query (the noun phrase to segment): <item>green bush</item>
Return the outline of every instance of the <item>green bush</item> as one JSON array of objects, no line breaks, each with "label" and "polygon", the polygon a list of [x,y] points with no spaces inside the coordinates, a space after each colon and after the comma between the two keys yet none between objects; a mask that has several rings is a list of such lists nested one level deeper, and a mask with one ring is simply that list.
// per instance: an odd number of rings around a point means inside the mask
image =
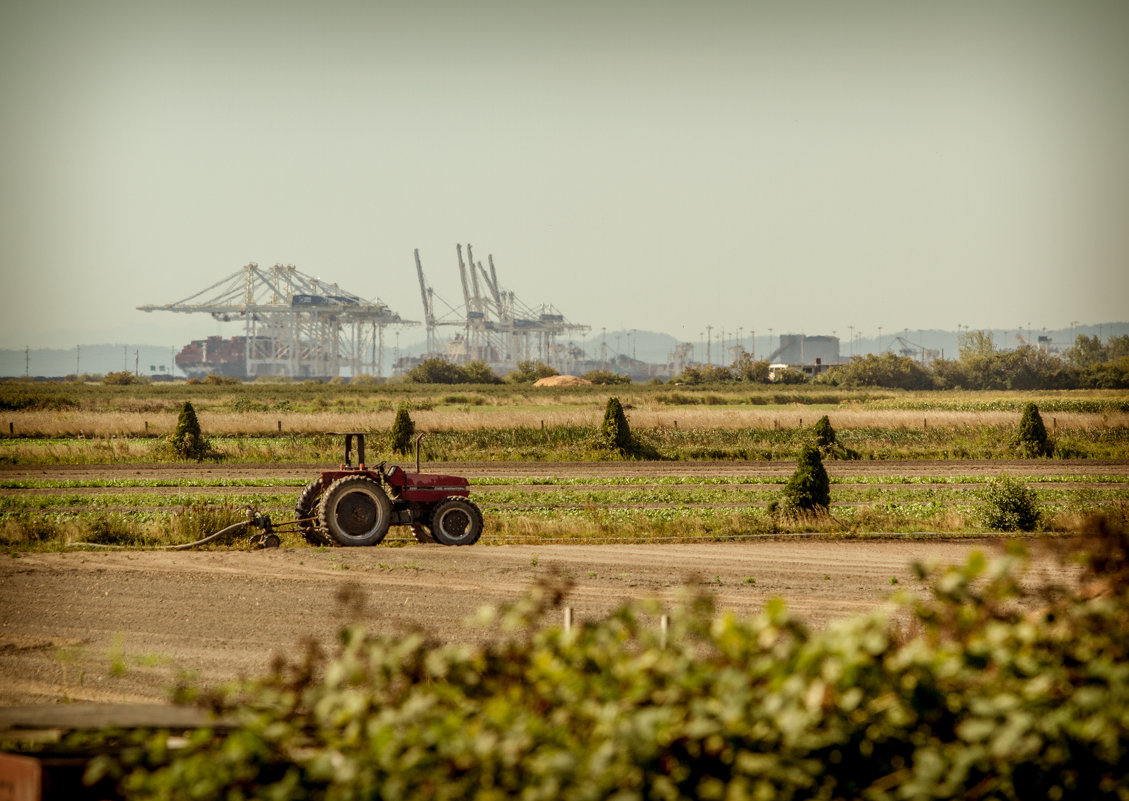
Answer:
[{"label": "green bush", "polygon": [[168,443],[175,456],[181,459],[201,461],[209,455],[211,447],[203,435],[195,410],[190,401],[185,401],[179,413],[176,427],[173,434],[169,438]]},{"label": "green bush", "polygon": [[492,371],[487,363],[480,360],[468,362],[463,368],[466,379],[466,383],[475,384],[502,384],[503,380]]},{"label": "green bush", "polygon": [[542,378],[554,376],[559,374],[557,370],[541,362],[527,361],[520,361],[515,368],[505,379],[511,383],[532,383]]},{"label": "green bush", "polygon": [[143,383],[141,378],[128,371],[108,372],[102,379],[102,383],[108,385],[122,386],[139,384]]},{"label": "green bush", "polygon": [[689,594],[670,616],[669,633],[659,635],[658,606],[626,605],[605,620],[583,623],[567,633],[554,626],[569,585],[543,582],[513,605],[482,617],[508,632],[467,645],[446,645],[421,633],[374,633],[357,626],[345,630],[332,660],[314,643],[294,657],[279,659],[273,675],[235,691],[213,692],[185,686],[179,695],[222,713],[232,728],[199,731],[170,749],[167,731],[139,732],[95,764],[88,777],[120,776],[119,795],[136,799],[264,798],[333,801],[380,798],[681,799],[1125,799],[1129,794],[1129,639],[1123,636],[1129,601],[1124,532],[1119,541],[1099,546],[1077,593],[1024,595],[1014,556],[992,566],[978,552],[962,567],[918,575],[932,590],[925,600],[900,599],[895,609],[813,631],[775,599],[752,620],[717,614],[709,595]]},{"label": "green bush", "polygon": [[634,443],[627,419],[619,399],[615,397],[610,397],[607,402],[604,417],[597,434],[597,441],[602,448],[617,452],[621,455],[631,455],[634,450]]},{"label": "green bush", "polygon": [[988,529],[996,531],[1033,531],[1038,525],[1041,515],[1035,492],[1017,480],[1007,476],[1002,476],[989,480],[979,494],[981,504],[980,513],[981,521]]},{"label": "green bush", "polygon": [[405,404],[401,404],[397,411],[390,433],[390,442],[393,452],[402,455],[410,454],[412,450],[412,440],[415,433],[414,423]]},{"label": "green bush", "polygon": [[916,390],[931,389],[934,385],[933,378],[929,371],[916,360],[891,353],[879,354],[869,354],[863,357],[855,357],[849,364],[831,367],[821,378],[822,381],[845,387],[855,387],[870,386]]},{"label": "green bush", "polygon": [[805,445],[799,455],[796,470],[783,490],[785,509],[790,512],[826,512],[830,506],[830,484],[828,475],[823,465],[819,449],[813,445]]},{"label": "green bush", "polygon": [[596,385],[625,385],[631,383],[631,378],[627,375],[614,373],[606,370],[593,370],[586,373],[581,377]]},{"label": "green bush", "polygon": [[836,435],[827,415],[823,415],[814,426],[814,433],[817,446],[821,448],[829,448],[837,443]]},{"label": "green bush", "polygon": [[1025,457],[1035,457],[1050,456],[1053,452],[1053,446],[1048,440],[1046,429],[1036,404],[1032,402],[1026,405],[1020,422],[1018,434],[1018,448]]},{"label": "green bush", "polygon": [[429,358],[414,367],[405,374],[405,380],[412,383],[431,384],[453,384],[468,383],[465,371],[458,365],[441,358]]}]

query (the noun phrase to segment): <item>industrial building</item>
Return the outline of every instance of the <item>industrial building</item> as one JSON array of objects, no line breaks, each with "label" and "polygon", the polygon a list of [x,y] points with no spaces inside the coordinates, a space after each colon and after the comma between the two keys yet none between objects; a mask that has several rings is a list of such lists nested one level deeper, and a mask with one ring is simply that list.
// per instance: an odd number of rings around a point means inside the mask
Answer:
[{"label": "industrial building", "polygon": [[780,336],[780,346],[767,357],[772,370],[787,367],[801,371],[810,376],[817,375],[828,367],[840,363],[839,339],[835,336],[809,336],[802,334],[788,334]]}]

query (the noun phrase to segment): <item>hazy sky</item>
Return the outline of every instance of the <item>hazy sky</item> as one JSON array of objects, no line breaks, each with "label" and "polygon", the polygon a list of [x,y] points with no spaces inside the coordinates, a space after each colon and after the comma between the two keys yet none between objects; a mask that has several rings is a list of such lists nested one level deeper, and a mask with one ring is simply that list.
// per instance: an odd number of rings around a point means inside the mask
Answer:
[{"label": "hazy sky", "polygon": [[0,347],[57,346],[110,341],[167,344],[241,328],[198,316],[141,313],[136,305],[177,301],[250,263],[288,263],[366,297],[379,297],[408,319],[422,316],[411,251],[418,247],[435,290],[452,301],[460,296],[454,244],[472,242],[478,258],[493,254],[501,282],[529,304],[552,303],[573,321],[599,327],[652,329],[693,340],[705,326],[809,333],[971,327],[1053,326],[1129,319],[1129,3],[1125,2],[598,2],[157,2],[5,0],[0,5]]}]

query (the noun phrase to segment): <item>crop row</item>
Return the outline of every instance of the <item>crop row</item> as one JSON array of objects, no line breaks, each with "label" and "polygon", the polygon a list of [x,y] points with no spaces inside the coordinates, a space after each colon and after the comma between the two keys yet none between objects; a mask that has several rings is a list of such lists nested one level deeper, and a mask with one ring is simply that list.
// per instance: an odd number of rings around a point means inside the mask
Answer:
[{"label": "crop row", "polygon": [[[565,426],[477,428],[464,430],[424,429],[423,456],[429,461],[597,461],[611,458],[594,438],[594,427]],[[842,446],[861,459],[1004,459],[1017,457],[1015,423],[944,427],[934,426],[836,429]],[[730,427],[692,428],[678,427],[632,428],[638,440],[664,460],[694,461],[709,460],[761,461],[794,458],[811,437],[812,417],[803,428],[744,427],[737,421]],[[123,435],[119,436],[0,438],[0,464],[83,464],[168,462],[172,457],[162,437]],[[209,436],[214,459],[230,463],[305,464],[340,460],[340,438],[326,434],[279,434],[252,436]],[[1129,419],[1118,424],[1096,424],[1052,431],[1056,457],[1121,459],[1129,452]],[[377,430],[368,443],[369,462],[395,458],[384,431]]]}]

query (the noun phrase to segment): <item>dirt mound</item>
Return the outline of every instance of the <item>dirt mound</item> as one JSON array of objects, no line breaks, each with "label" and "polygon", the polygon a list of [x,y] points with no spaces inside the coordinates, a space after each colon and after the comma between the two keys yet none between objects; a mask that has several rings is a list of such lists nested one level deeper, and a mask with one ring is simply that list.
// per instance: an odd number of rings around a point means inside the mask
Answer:
[{"label": "dirt mound", "polygon": [[533,387],[583,386],[587,386],[592,385],[592,382],[576,376],[568,375],[557,375],[539,379],[533,383]]}]

